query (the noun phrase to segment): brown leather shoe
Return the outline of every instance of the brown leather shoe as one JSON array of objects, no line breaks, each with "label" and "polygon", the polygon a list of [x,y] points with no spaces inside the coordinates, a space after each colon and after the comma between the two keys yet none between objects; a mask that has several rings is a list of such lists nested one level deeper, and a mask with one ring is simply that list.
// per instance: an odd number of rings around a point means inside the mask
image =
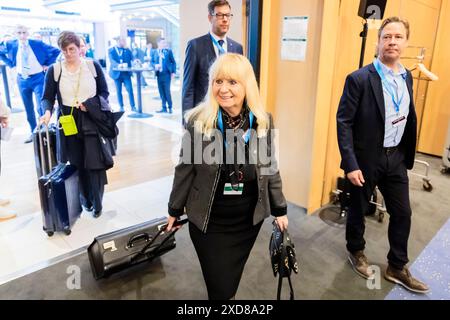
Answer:
[{"label": "brown leather shoe", "polygon": [[353,269],[357,274],[366,279],[369,279],[371,275],[368,270],[369,266],[368,260],[363,251],[361,250],[353,253],[349,253],[348,259]]},{"label": "brown leather shoe", "polygon": [[412,277],[411,273],[409,272],[408,268],[405,267],[401,270],[396,269],[388,265],[385,275],[385,279],[391,282],[399,284],[411,291],[417,293],[425,293],[429,292],[428,286],[424,283]]}]

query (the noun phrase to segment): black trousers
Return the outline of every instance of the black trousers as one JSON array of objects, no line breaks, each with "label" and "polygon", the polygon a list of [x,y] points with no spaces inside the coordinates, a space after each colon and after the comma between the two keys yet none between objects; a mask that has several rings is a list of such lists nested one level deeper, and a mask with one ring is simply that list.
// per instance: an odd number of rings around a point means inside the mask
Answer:
[{"label": "black trousers", "polygon": [[388,231],[388,237],[390,246],[390,250],[387,257],[390,266],[401,270],[408,262],[408,257],[407,248],[411,225],[411,211],[409,195],[409,181],[406,167],[404,163],[404,155],[400,148],[398,149],[390,155],[384,151],[382,155],[373,177],[364,177],[366,182],[363,187],[358,187],[351,184],[351,188],[350,192],[351,202],[348,214],[346,229],[347,251],[352,252],[360,250],[364,250],[366,243],[364,239],[365,226],[364,213],[367,212],[371,193],[377,185],[384,198],[387,211],[390,215]]},{"label": "black trousers", "polygon": [[94,210],[98,212],[102,211],[103,207],[102,202],[103,201],[104,189],[105,184],[107,184],[107,178],[105,170],[90,170],[82,168],[78,168],[79,176],[79,182],[80,198],[81,204],[87,208],[93,207]]}]

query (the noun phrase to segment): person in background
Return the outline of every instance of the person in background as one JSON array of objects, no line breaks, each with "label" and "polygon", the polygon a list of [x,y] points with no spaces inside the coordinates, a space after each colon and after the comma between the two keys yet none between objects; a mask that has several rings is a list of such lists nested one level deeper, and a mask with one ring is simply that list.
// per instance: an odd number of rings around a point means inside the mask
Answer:
[{"label": "person in background", "polygon": [[28,39],[29,35],[28,28],[22,25],[16,26],[16,32],[18,39],[10,41],[0,47],[0,58],[11,68],[16,68],[18,74],[17,81],[22,100],[25,107],[27,118],[30,127],[31,135],[23,142],[28,143],[32,142],[32,133],[37,125],[36,120],[35,106],[33,102],[33,95],[34,93],[39,117],[43,115],[45,110],[41,106],[40,101],[42,97],[45,72],[49,66],[55,62],[60,53],[59,49],[46,44],[42,41],[38,40]]},{"label": "person in background", "polygon": [[[282,189],[282,182],[274,156],[273,123],[271,115],[265,112],[252,66],[245,56],[229,53],[219,57],[211,67],[207,95],[204,102],[186,114],[187,129],[182,140],[182,157],[175,169],[173,184],[168,205],[168,230],[170,231],[177,218],[186,213],[189,221],[189,232],[200,262],[208,293],[209,299],[216,300],[234,299],[243,271],[264,219],[272,215],[282,231],[288,227],[287,205]],[[201,150],[212,149],[222,151],[220,156],[209,159]],[[269,160],[266,153],[256,151],[257,145],[270,153]],[[236,154],[245,155],[245,159],[237,159]],[[200,147],[200,157],[194,154]],[[228,150],[233,156],[229,157]]]},{"label": "person in background", "polygon": [[86,40],[83,38],[85,37],[79,36],[80,40],[80,54],[81,58],[86,58],[87,51],[87,47]]},{"label": "person in background", "polygon": [[110,77],[114,80],[116,86],[118,102],[120,107],[120,111],[124,111],[124,105],[122,91],[122,84],[124,84],[129,96],[129,100],[132,111],[136,111],[131,78],[131,72],[127,71],[122,71],[114,70],[125,64],[128,68],[132,68],[132,53],[130,49],[126,48],[126,43],[125,39],[118,37],[117,39],[116,37],[117,45],[109,49],[110,68],[109,73]]},{"label": "person in background", "polygon": [[[134,42],[131,43],[131,48],[133,59],[133,65],[138,67],[142,67],[144,62],[145,62],[145,52]],[[140,73],[141,79],[141,86],[143,87],[147,87],[147,84],[143,75],[143,73]]]},{"label": "person in background", "polygon": [[94,59],[95,55],[94,54],[94,49],[93,51],[91,43],[86,43],[86,58]]},{"label": "person in background", "polygon": [[[101,67],[96,61],[82,59],[80,51],[80,38],[72,31],[63,31],[58,38],[58,44],[64,55],[64,60],[52,65],[47,73],[45,81],[45,88],[42,100],[42,104],[46,111],[40,122],[48,124],[54,108],[55,100],[58,99],[59,109],[58,118],[63,115],[72,115],[76,125],[78,133],[66,136],[61,131],[61,147],[59,151],[64,162],[68,160],[73,165],[77,167],[79,176],[79,186],[81,203],[85,210],[89,212],[94,211],[93,216],[98,217],[102,214],[103,203],[104,185],[107,184],[106,166],[102,160],[102,155],[98,133],[99,127],[97,123],[107,122],[108,116],[111,111],[104,108],[103,101],[107,101],[109,94],[106,80]],[[54,71],[57,63],[60,70],[60,74],[55,75]]]},{"label": "person in background", "polygon": [[227,37],[233,15],[231,12],[231,6],[227,0],[214,0],[208,3],[208,17],[211,27],[210,31],[206,35],[190,40],[187,45],[185,57],[182,91],[182,110],[183,114],[197,105],[202,101],[206,94],[208,86],[208,71],[211,65],[219,55],[227,52],[243,54],[243,50],[242,45]]},{"label": "person in background", "polygon": [[157,79],[158,88],[160,96],[162,103],[162,108],[156,113],[172,113],[172,99],[170,89],[171,85],[171,81],[175,74],[176,70],[176,63],[173,54],[172,50],[168,47],[167,42],[162,37],[158,43],[158,50],[155,50],[152,59],[152,64],[154,68]]},{"label": "person in background", "polygon": [[[8,127],[10,111],[9,108],[4,105],[2,97],[0,92],[0,128],[4,128]],[[5,213],[0,210],[0,222],[10,220],[16,217],[16,214],[9,213]],[[6,206],[10,203],[10,199],[2,198],[0,196],[0,207],[2,207]],[[0,160],[0,173],[1,171],[1,158]],[[0,140],[1,138],[1,129],[0,131]],[[0,158],[1,156],[1,148],[0,150]],[[1,140],[0,142],[0,149],[1,147]]]}]

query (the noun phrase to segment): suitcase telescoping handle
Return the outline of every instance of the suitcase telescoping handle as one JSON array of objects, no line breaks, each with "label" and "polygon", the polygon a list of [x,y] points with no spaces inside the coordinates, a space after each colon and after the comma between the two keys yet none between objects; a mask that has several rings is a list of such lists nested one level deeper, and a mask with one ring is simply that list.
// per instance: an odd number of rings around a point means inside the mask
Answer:
[{"label": "suitcase telescoping handle", "polygon": [[[48,125],[44,123],[42,123],[42,124],[38,126],[38,130],[37,130],[39,141],[40,156],[41,158],[42,163],[41,170],[42,170],[41,175],[45,175],[51,171],[52,167],[51,153],[50,146],[50,137]],[[46,142],[47,149],[48,163],[45,163],[44,148],[43,140],[42,135],[42,126],[44,126],[46,131],[46,135],[47,143]],[[48,170],[47,172],[46,168],[48,164]]]},{"label": "suitcase telescoping handle", "polygon": [[[137,260],[140,256],[145,255],[147,250],[155,241],[158,237],[162,233],[166,230],[168,224],[164,224],[159,230],[158,232],[150,242],[146,245],[144,247],[137,255],[132,258],[132,260]],[[173,237],[178,230],[177,228],[170,233],[170,235],[165,238],[154,250],[156,252],[172,237]],[[183,225],[188,222],[188,219],[182,219],[184,220],[179,220],[175,222],[173,226],[175,227],[176,226]],[[130,243],[133,238],[128,242]],[[137,236],[143,236],[141,235],[143,234],[139,235]]]}]

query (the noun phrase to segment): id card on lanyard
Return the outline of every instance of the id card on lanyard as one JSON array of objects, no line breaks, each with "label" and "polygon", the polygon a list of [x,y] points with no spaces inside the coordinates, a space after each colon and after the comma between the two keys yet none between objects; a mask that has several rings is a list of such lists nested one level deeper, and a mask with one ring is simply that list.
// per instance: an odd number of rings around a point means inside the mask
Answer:
[{"label": "id card on lanyard", "polygon": [[[239,182],[238,184],[234,185],[230,183],[225,183],[224,187],[224,191],[223,194],[226,195],[242,195],[243,193],[244,183]],[[248,130],[244,133],[243,138],[246,144],[250,140],[252,125],[253,125],[254,117],[253,113],[250,110],[249,117],[249,126]],[[225,132],[222,117],[222,112],[219,108],[218,115],[218,126],[224,137],[223,141],[224,141],[225,148],[228,148],[228,143],[225,138],[226,133]],[[240,171],[239,170],[239,174],[243,176],[242,172]]]},{"label": "id card on lanyard", "polygon": [[[395,128],[403,124],[403,123],[406,119],[405,115],[400,114],[400,108],[403,101],[405,95],[405,91],[403,90],[402,96],[399,98],[395,93],[392,89],[392,85],[388,82],[382,70],[382,68],[380,64],[380,62],[377,58],[374,63],[375,68],[381,79],[383,87],[387,90],[392,100],[397,116],[392,122],[392,126]],[[406,81],[405,77],[402,76],[403,80]]]}]

